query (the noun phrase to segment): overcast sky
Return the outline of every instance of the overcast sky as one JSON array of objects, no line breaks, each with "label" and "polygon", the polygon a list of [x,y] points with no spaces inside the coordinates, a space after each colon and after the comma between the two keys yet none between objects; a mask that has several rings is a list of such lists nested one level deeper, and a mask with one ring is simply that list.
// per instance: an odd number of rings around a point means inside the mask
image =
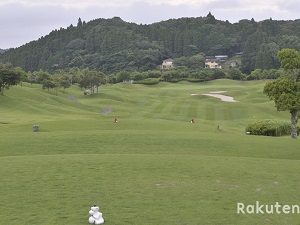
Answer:
[{"label": "overcast sky", "polygon": [[300,18],[300,7],[299,0],[80,0],[0,0],[0,48],[4,48],[18,47],[47,34],[53,30],[61,27],[66,28],[71,24],[76,25],[79,17],[86,22],[99,18],[111,18],[115,16],[121,17],[125,21],[140,24],[149,24],[173,18],[206,16],[209,11],[219,20],[229,20],[229,22],[234,23],[242,19],[249,19],[253,18],[257,21],[271,18],[274,20],[294,20]]}]

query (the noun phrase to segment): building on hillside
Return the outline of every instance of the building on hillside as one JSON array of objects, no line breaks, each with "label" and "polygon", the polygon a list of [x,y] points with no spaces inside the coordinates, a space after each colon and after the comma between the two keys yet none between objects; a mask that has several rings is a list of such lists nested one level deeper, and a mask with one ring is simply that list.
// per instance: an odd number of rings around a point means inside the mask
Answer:
[{"label": "building on hillside", "polygon": [[206,59],[205,62],[205,68],[215,69],[216,68],[221,69],[222,67],[220,64],[220,63],[219,59]]},{"label": "building on hillside", "polygon": [[169,58],[170,59],[163,60],[163,62],[161,66],[162,71],[163,70],[167,69],[171,69],[174,68],[173,61],[173,59]]},{"label": "building on hillside", "polygon": [[228,59],[228,55],[217,55],[214,57],[220,61],[218,62],[224,62]]},{"label": "building on hillside", "polygon": [[241,55],[244,53],[240,52],[237,52],[239,53],[235,53],[236,56],[241,57]]},{"label": "building on hillside", "polygon": [[135,81],[131,79],[127,79],[129,80],[123,80],[123,83],[133,83]]}]

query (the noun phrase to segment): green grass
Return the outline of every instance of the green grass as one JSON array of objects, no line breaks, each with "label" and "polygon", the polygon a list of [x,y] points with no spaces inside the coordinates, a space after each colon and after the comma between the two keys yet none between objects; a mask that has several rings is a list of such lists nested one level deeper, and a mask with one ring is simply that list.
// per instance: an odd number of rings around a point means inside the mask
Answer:
[{"label": "green grass", "polygon": [[[38,85],[23,84],[23,87],[13,87],[0,97],[0,219],[0,224],[6,225],[13,224],[88,224],[88,212],[92,204],[97,203],[107,224],[119,225],[123,224],[202,225],[262,224],[299,225],[299,214],[247,215],[236,214],[236,203],[253,204],[258,201],[262,204],[300,204],[299,184],[300,154],[298,141],[285,137],[265,137],[245,135],[245,128],[248,123],[257,119],[289,119],[289,112],[277,112],[274,106],[262,92],[265,81],[244,82],[225,80],[218,80],[201,84],[183,82],[175,84],[163,83],[153,86],[125,84],[107,85],[99,90],[100,93],[93,96],[85,96],[81,90],[74,86],[63,93],[60,89],[57,94],[53,90],[49,93]],[[204,94],[215,90],[223,90],[240,102],[233,103],[224,102],[207,96],[191,96],[192,93]],[[40,126],[40,132],[33,132],[32,127],[35,123]],[[112,112],[107,115],[100,114],[107,108],[113,108]],[[116,125],[113,121],[115,116],[120,120]],[[69,100],[70,95],[74,97],[79,101]],[[191,118],[195,118],[195,124],[190,123]],[[221,131],[215,130],[219,124]]]}]

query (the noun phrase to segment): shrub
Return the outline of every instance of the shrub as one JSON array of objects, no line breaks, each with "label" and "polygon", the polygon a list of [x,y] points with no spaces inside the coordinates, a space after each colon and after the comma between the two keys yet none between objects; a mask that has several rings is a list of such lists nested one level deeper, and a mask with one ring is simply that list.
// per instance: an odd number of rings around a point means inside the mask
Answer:
[{"label": "shrub", "polygon": [[[256,121],[249,124],[246,128],[246,132],[250,132],[250,134],[255,135],[274,136],[278,136],[289,135],[291,132],[291,123],[288,121],[268,120],[259,120],[261,121]],[[299,132],[300,128],[298,126],[298,134]]]},{"label": "shrub", "polygon": [[208,80],[204,79],[200,79],[192,78],[188,78],[187,81],[190,82],[196,82],[194,83],[199,82],[204,82]]},{"label": "shrub", "polygon": [[159,79],[157,78],[149,78],[142,80],[138,81],[134,81],[134,84],[139,84],[150,85],[154,85],[159,83]]},{"label": "shrub", "polygon": [[185,78],[171,78],[170,82],[174,83],[178,83],[178,82],[186,80]]}]

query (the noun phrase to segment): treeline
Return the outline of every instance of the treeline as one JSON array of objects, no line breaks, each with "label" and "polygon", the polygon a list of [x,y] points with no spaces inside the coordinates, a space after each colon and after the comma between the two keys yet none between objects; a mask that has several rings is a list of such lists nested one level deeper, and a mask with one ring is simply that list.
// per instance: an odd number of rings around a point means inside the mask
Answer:
[{"label": "treeline", "polygon": [[130,72],[125,70],[110,74],[109,75],[99,71],[95,70],[75,68],[70,68],[66,70],[57,70],[53,73],[42,70],[31,72],[26,72],[19,67],[14,67],[10,64],[0,64],[0,93],[4,95],[4,89],[8,89],[11,85],[16,85],[23,82],[27,82],[33,84],[41,84],[43,89],[47,89],[49,93],[50,89],[57,90],[62,87],[64,91],[72,85],[77,85],[83,90],[85,94],[91,94],[98,93],[99,86],[109,83],[114,84],[122,82],[128,82],[136,84],[154,85],[160,82],[170,82],[174,83],[182,81],[195,82],[203,82],[218,79],[228,79],[245,81],[246,80],[277,79],[285,74],[284,69],[273,69],[265,70],[257,69],[253,71],[249,75],[242,73],[240,69],[235,68],[225,69],[211,69],[197,68],[191,69],[184,67],[176,67],[175,69],[163,70],[133,71]]},{"label": "treeline", "polygon": [[[170,82],[174,83],[182,81],[195,82],[202,82],[214,80],[219,79],[228,79],[244,81],[251,80],[276,79],[279,77],[284,75],[284,71],[281,69],[273,69],[265,70],[257,69],[249,74],[249,75],[242,73],[240,69],[233,68],[224,70],[225,69],[206,69],[196,70],[192,71],[181,68],[176,69],[168,70],[160,72],[161,71],[150,71],[142,72],[136,71],[130,74],[127,71],[127,77],[123,76],[118,76],[114,75],[108,76],[112,78],[115,77],[116,81],[119,82],[131,80],[135,83],[140,84],[156,84],[162,81],[165,82]],[[124,73],[124,71],[116,74],[118,75]]]},{"label": "treeline", "polygon": [[248,75],[256,69],[268,70],[273,69],[278,69],[280,65],[276,53],[283,48],[292,48],[300,51],[300,20],[290,21],[278,21],[270,19],[259,22],[253,20],[242,20],[237,23],[232,24],[227,21],[219,21],[210,13],[205,17],[173,19],[147,25],[140,25],[126,22],[117,17],[110,19],[97,19],[86,23],[79,18],[76,26],[71,25],[65,29],[54,30],[46,36],[15,49],[11,49],[0,55],[0,62],[10,62],[15,66],[19,66],[28,71],[37,71],[41,69],[52,72],[59,69],[78,68],[82,69],[87,68],[94,70],[101,71],[106,74],[111,74],[121,71],[146,71],[155,69],[167,58],[177,59],[183,57],[192,57],[200,54],[205,57],[217,55],[227,55],[231,57],[237,53],[241,53],[241,72]]},{"label": "treeline", "polygon": [[51,74],[47,71],[41,70],[32,72],[34,73],[28,72],[22,81],[31,83],[31,84],[35,83],[36,84],[41,84],[43,89],[48,89],[48,93],[52,89],[54,89],[63,88],[64,91],[72,85],[75,84],[79,86],[82,89],[88,90],[87,94],[94,94],[96,89],[98,94],[98,88],[102,85],[106,84],[107,80],[107,76],[105,74],[95,70],[72,68],[66,71],[61,70],[54,72],[56,73]]},{"label": "treeline", "polygon": [[197,82],[203,82],[218,79],[228,79],[245,81],[248,80],[276,79],[279,77],[284,75],[284,71],[281,69],[277,70],[275,69],[265,70],[257,69],[249,75],[243,73],[238,69],[234,68],[228,69],[200,69],[190,70],[183,67],[176,67],[178,68],[163,71],[159,70],[137,71],[133,71],[131,72],[124,70],[114,73],[108,75],[108,74],[94,70],[75,68],[71,68],[67,70],[59,70],[52,74],[46,71],[42,70],[27,73],[22,80],[31,83],[42,84],[43,88],[47,89],[60,87],[67,88],[74,84],[78,85],[80,88],[89,90],[92,94],[95,92],[95,87],[98,91],[99,86],[109,83],[114,84],[122,82],[129,82],[137,84],[141,84],[152,85],[161,82],[170,82],[174,83],[182,81]]}]

